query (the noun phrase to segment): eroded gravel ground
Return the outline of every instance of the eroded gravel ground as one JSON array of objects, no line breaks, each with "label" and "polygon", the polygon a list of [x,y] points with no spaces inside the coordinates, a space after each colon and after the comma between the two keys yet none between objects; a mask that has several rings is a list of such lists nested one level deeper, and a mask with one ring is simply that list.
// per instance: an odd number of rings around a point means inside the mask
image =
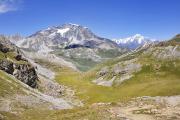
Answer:
[{"label": "eroded gravel ground", "polygon": [[119,103],[113,107],[110,108],[109,111],[115,119],[116,118],[120,118],[123,120],[180,120],[180,96],[172,96],[170,97],[142,97],[136,98],[125,104],[121,103]]}]

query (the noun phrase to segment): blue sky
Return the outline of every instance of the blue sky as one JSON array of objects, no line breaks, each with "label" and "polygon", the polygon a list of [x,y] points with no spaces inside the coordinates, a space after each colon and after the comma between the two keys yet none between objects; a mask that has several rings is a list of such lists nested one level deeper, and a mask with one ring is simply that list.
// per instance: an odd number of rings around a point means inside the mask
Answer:
[{"label": "blue sky", "polygon": [[109,38],[121,38],[133,35],[139,33],[143,35],[151,38],[162,39],[168,39],[180,32],[180,0],[0,0],[0,34],[14,34],[18,33],[26,36],[31,34],[39,30],[55,25],[60,25],[66,23],[71,23],[80,24],[84,26],[89,27],[92,31],[98,35]]}]

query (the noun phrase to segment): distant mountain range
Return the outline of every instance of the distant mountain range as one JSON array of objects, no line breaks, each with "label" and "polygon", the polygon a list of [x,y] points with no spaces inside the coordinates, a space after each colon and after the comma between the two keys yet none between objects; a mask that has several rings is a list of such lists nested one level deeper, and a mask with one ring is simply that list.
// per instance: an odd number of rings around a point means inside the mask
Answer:
[{"label": "distant mountain range", "polygon": [[115,42],[121,47],[127,48],[132,50],[144,45],[145,44],[151,43],[157,41],[155,39],[151,39],[147,37],[145,37],[140,34],[136,34],[136,35],[130,37],[119,39],[113,39],[114,43]]},{"label": "distant mountain range", "polygon": [[65,49],[82,47],[91,48],[109,49],[113,49],[118,47],[122,48],[126,48],[132,50],[137,48],[143,45],[149,43],[157,41],[155,39],[151,39],[147,37],[142,36],[141,34],[137,34],[133,36],[125,38],[117,39],[112,39],[112,40],[95,35],[89,28],[81,26],[76,24],[68,23],[69,24],[64,24],[59,26],[55,26],[47,28],[48,29],[41,30],[23,39],[21,36],[13,36],[13,43],[22,48],[26,48],[35,50],[41,52],[50,52],[54,50],[54,49],[65,48]]}]

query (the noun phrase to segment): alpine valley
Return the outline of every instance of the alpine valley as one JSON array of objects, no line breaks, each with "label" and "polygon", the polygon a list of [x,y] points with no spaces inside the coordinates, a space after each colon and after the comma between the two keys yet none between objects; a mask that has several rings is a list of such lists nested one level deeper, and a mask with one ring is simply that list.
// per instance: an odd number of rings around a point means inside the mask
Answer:
[{"label": "alpine valley", "polygon": [[180,33],[169,40],[159,41],[145,37],[139,34],[123,39],[115,39],[111,40],[94,34],[89,28],[80,25],[68,23],[58,26],[54,26],[36,32],[30,36],[24,37],[17,35],[8,36],[4,35],[0,35],[0,120],[179,120],[180,118]]}]

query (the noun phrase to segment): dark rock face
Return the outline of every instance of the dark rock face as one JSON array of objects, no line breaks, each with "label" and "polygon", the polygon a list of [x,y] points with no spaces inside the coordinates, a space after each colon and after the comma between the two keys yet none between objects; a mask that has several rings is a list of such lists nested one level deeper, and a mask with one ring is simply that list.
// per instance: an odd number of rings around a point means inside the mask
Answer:
[{"label": "dark rock face", "polygon": [[37,88],[37,85],[38,77],[36,73],[35,68],[30,65],[24,64],[17,64],[7,60],[0,60],[0,70],[2,70],[8,73],[9,74],[13,75],[19,80],[33,88]]},{"label": "dark rock face", "polygon": [[13,73],[14,76],[21,81],[26,84],[33,88],[37,88],[37,85],[38,77],[36,73],[35,68],[29,65],[22,64],[18,65],[20,64],[15,64],[14,67],[15,69]]}]

